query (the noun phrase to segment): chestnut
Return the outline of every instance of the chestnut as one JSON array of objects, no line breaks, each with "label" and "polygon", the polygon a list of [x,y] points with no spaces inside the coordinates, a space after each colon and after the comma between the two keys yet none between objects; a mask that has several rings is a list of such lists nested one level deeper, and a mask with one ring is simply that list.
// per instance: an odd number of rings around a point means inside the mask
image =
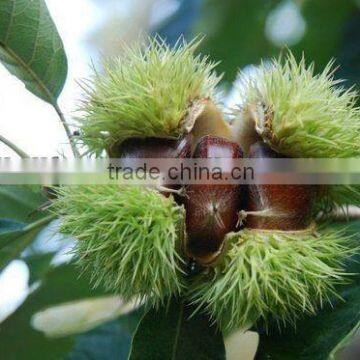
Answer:
[{"label": "chestnut", "polygon": [[[238,212],[240,208],[241,200],[241,185],[237,184],[226,184],[222,183],[218,184],[212,182],[204,184],[190,184],[186,186],[184,203],[186,211],[186,252],[189,257],[196,260],[202,265],[206,265],[214,261],[221,252],[223,245],[225,235],[237,228],[238,218]],[[216,136],[207,135],[201,138],[196,147],[193,156],[195,158],[230,158],[235,159],[242,158],[243,154],[242,150],[238,144]]]},{"label": "chestnut", "polygon": [[[247,214],[245,222],[245,226],[250,228],[272,230],[280,230],[287,231],[304,229],[311,225],[314,200],[315,200],[318,192],[318,186],[310,185],[256,184],[248,185],[248,191]],[[262,142],[258,142],[250,146],[249,153],[249,158],[286,158],[272,150],[269,146]]]},{"label": "chestnut", "polygon": [[[168,158],[184,159],[191,156],[191,149],[193,137],[190,133],[178,139],[169,139],[149,137],[150,138],[130,138],[124,141],[119,145],[112,148],[109,152],[110,157],[117,157],[123,159],[142,159],[151,158],[155,159]],[[164,196],[168,197],[172,193],[174,194],[174,198],[178,203],[180,201],[180,197],[177,191],[181,188],[181,184],[168,184],[165,180],[159,187],[159,189]]]},{"label": "chestnut", "polygon": [[109,152],[110,157],[131,158],[185,158],[191,156],[191,149],[192,135],[188,134],[178,139],[169,139],[149,137],[147,138],[130,138],[124,141],[119,145],[112,148]]}]

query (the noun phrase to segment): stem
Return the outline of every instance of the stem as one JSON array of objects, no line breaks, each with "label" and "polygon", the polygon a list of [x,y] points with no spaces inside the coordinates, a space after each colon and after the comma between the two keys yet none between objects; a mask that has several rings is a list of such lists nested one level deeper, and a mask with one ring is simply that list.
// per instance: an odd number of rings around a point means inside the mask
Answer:
[{"label": "stem", "polygon": [[184,196],[184,191],[185,191],[183,187],[178,190],[169,188],[169,187],[164,186],[160,185],[156,185],[155,187],[158,191],[166,193],[172,193],[176,194],[180,196]]},{"label": "stem", "polygon": [[239,215],[239,219],[244,220],[246,219],[248,215],[264,217],[284,217],[289,214],[288,213],[274,209],[275,208],[265,208],[267,209],[256,211],[249,211],[241,210],[238,215]]},{"label": "stem", "polygon": [[80,154],[73,139],[73,137],[71,131],[61,110],[57,103],[53,104],[53,105],[57,113],[64,128],[68,138],[69,138],[71,148],[75,158],[79,158],[80,156]]},{"label": "stem", "polygon": [[30,156],[9,140],[1,135],[0,136],[0,141],[6,145],[10,148],[17,154],[22,158],[30,158]]}]

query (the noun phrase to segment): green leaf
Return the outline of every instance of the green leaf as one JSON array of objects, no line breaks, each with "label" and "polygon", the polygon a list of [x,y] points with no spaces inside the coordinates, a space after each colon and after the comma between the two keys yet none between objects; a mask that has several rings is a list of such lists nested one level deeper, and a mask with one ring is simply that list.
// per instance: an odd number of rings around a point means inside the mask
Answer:
[{"label": "green leaf", "polygon": [[[19,239],[23,238],[24,235],[31,234],[35,235],[45,226],[52,220],[55,219],[53,215],[46,217],[30,224],[25,224],[16,222],[18,228],[11,229],[10,227],[2,228],[0,232],[0,250],[1,250],[14,243]],[[0,224],[5,222],[8,223],[5,219],[0,219]],[[13,224],[15,222],[10,222]]]},{"label": "green leaf", "polygon": [[65,83],[67,72],[67,61],[62,42],[49,13],[44,0],[0,0],[0,60],[12,74],[22,80],[28,90],[37,96],[51,104],[55,105],[58,97]]},{"label": "green leaf", "polygon": [[[261,334],[260,341],[256,359],[297,360],[301,359],[320,360],[331,358],[335,352],[344,346],[349,341],[356,330],[360,325],[360,277],[358,274],[353,282],[342,289],[341,295],[345,301],[338,300],[331,306],[327,306],[315,316],[311,317],[306,317],[302,320],[297,322],[296,329],[289,327],[280,332],[275,325],[269,329],[269,334]],[[356,234],[360,241],[360,221],[355,221],[350,224],[341,224],[344,226],[349,225],[348,230],[349,234]],[[360,255],[359,259],[355,259],[349,264],[348,271],[354,273],[360,274]]]},{"label": "green leaf", "polygon": [[50,221],[54,219],[54,215],[50,215],[39,220],[26,226],[22,229],[11,232],[7,232],[0,234],[0,270],[4,268],[9,262],[20,255],[22,251],[24,251],[27,246],[29,246],[39,233]]},{"label": "green leaf", "polygon": [[41,280],[48,272],[51,268],[51,261],[56,253],[50,252],[48,253],[39,253],[30,255],[22,258],[23,261],[25,261],[29,269],[30,274],[29,281],[29,286],[30,286],[37,281]]},{"label": "green leaf", "polygon": [[0,334],[0,340],[1,358],[5,360],[12,359],[37,360],[46,357],[46,359],[56,359],[63,358],[66,353],[71,349],[74,343],[74,337],[67,337],[56,339],[51,339],[44,336],[43,333],[35,330],[31,326],[31,319],[34,314],[43,309],[57,304],[105,294],[102,290],[94,290],[90,285],[90,281],[89,276],[85,275],[79,278],[78,272],[75,266],[70,264],[66,264],[53,269],[43,278],[42,285],[30,295],[21,307],[1,324]]},{"label": "green leaf", "polygon": [[[18,230],[24,227],[25,225],[25,224],[20,222],[8,219],[0,219],[0,234],[8,233],[14,231]],[[0,241],[0,248],[1,246],[1,239]]]},{"label": "green leaf", "polygon": [[0,186],[0,217],[2,217],[0,220],[0,270],[8,264],[11,260],[15,258],[35,239],[37,235],[54,217],[45,212],[38,211],[38,208],[48,200],[40,191],[41,187],[19,186]]},{"label": "green leaf", "polygon": [[147,359],[148,360],[165,360],[169,359],[174,360],[186,359],[209,360],[225,359],[225,349],[222,335],[217,330],[206,316],[198,314],[190,318],[191,313],[191,308],[179,300],[172,300],[168,307],[150,310],[142,319],[134,336],[131,352],[129,360]]},{"label": "green leaf", "polygon": [[44,214],[36,211],[40,206],[47,202],[47,199],[41,191],[40,187],[9,185],[2,185],[0,188],[0,218],[4,218],[18,221],[26,223],[37,220],[44,216]]},{"label": "green leaf", "polygon": [[268,330],[272,335],[261,335],[257,359],[292,359],[296,360],[300,359],[319,360],[327,359],[330,355],[355,329],[359,327],[360,316],[359,312],[360,306],[360,285],[356,285],[342,294],[346,302],[341,302],[337,303],[334,309],[327,307],[315,317],[311,318],[307,318],[297,324],[297,332],[292,329],[287,329],[280,333],[275,328]]},{"label": "green leaf", "polygon": [[94,359],[98,360],[119,359],[127,359],[129,354],[133,334],[143,314],[143,309],[139,309],[127,315],[122,316],[115,320],[102,325],[86,333],[76,336],[74,341],[74,345],[67,357],[67,359],[74,360],[83,360]]}]

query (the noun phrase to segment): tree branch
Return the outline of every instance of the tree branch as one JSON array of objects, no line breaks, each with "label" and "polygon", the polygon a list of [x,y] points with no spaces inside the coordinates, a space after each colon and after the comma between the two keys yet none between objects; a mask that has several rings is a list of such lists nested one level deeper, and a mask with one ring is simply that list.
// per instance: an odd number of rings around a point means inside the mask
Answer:
[{"label": "tree branch", "polygon": [[9,140],[3,136],[1,134],[0,137],[0,141],[10,148],[11,149],[22,158],[29,158],[30,156],[25,152]]},{"label": "tree branch", "polygon": [[74,154],[75,158],[79,158],[80,156],[80,154],[77,148],[72,135],[71,131],[61,110],[58,104],[53,104],[54,107],[59,117],[69,139],[73,154]]}]

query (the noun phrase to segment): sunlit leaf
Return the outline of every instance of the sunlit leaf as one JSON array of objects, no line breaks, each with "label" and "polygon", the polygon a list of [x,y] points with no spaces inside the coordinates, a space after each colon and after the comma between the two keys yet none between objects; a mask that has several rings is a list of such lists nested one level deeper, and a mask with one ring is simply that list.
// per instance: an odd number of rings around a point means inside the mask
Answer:
[{"label": "sunlit leaf", "polygon": [[67,61],[62,42],[49,13],[44,0],[0,0],[0,60],[11,73],[23,81],[27,89],[42,99],[54,105],[62,89],[66,79],[67,71]]}]

